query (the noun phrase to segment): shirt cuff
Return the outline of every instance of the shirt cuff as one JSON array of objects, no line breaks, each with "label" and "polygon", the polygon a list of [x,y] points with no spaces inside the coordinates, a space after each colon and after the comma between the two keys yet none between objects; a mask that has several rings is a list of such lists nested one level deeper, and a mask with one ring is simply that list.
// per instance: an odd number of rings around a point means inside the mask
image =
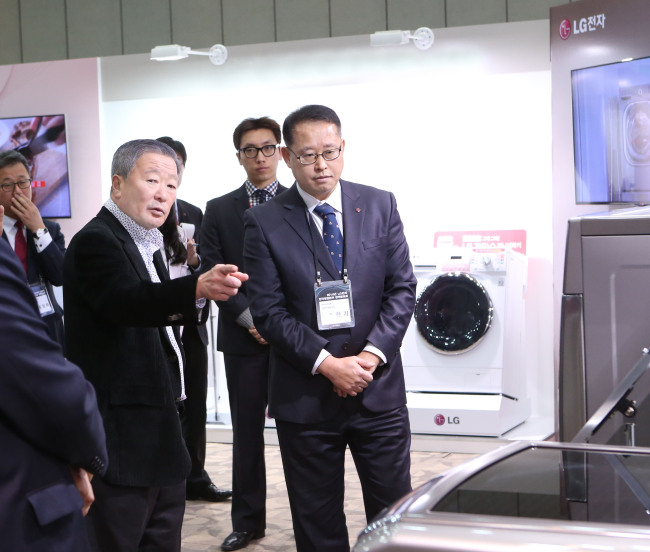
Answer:
[{"label": "shirt cuff", "polygon": [[315,375],[320,364],[329,356],[330,356],[330,353],[324,349],[319,353],[319,355],[316,360],[312,369],[312,375]]},{"label": "shirt cuff", "polygon": [[247,329],[251,329],[254,325],[252,316],[249,308],[247,308],[237,317],[236,322],[237,324]]},{"label": "shirt cuff", "polygon": [[380,365],[386,364],[387,360],[384,354],[376,347],[370,343],[368,342],[364,348],[363,350],[371,353],[377,356],[381,359]]},{"label": "shirt cuff", "polygon": [[36,246],[37,252],[40,253],[48,246],[52,243],[52,237],[48,231],[39,238],[34,237],[34,242]]}]

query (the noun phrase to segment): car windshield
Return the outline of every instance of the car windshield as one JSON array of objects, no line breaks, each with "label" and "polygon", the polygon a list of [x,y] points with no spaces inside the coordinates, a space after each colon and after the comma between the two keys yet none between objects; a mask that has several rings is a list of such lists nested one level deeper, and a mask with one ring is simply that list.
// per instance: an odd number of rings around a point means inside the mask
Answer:
[{"label": "car windshield", "polygon": [[617,454],[608,452],[549,449],[532,447],[498,462],[465,481],[461,485],[438,501],[433,511],[536,518],[650,525],[650,455],[641,453]]}]

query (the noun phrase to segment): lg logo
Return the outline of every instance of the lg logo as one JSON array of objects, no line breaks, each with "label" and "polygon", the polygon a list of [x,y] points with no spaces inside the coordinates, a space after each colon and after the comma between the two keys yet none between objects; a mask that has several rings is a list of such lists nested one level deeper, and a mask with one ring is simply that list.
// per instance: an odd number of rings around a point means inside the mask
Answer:
[{"label": "lg logo", "polygon": [[567,40],[572,34],[576,35],[594,31],[605,28],[606,15],[602,13],[573,21],[573,28],[569,19],[563,19],[560,24],[559,29],[559,34],[562,40]]},{"label": "lg logo", "polygon": [[438,414],[434,416],[434,421],[436,425],[441,426],[445,424],[445,423],[455,425],[460,424],[460,418],[458,417],[446,417],[442,414]]}]

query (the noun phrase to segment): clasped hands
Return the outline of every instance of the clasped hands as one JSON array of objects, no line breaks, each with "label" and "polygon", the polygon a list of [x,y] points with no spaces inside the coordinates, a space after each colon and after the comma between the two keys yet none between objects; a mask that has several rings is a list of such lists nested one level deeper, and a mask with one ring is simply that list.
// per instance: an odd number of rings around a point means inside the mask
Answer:
[{"label": "clasped hands", "polygon": [[218,264],[202,274],[197,280],[196,295],[197,299],[204,298],[217,301],[226,301],[232,296],[236,295],[242,283],[249,279],[248,275],[238,271],[238,266],[227,264]]},{"label": "clasped hands", "polygon": [[338,358],[331,355],[325,358],[318,368],[318,372],[326,377],[332,382],[334,390],[339,397],[356,396],[365,390],[373,379],[373,374],[380,361],[379,357],[367,351],[363,351],[356,356]]}]

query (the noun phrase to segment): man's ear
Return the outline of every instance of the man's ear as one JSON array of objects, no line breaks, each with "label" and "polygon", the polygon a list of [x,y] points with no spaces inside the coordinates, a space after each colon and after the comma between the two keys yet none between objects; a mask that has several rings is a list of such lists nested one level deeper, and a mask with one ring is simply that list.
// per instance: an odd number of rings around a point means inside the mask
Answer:
[{"label": "man's ear", "polygon": [[121,195],[123,180],[121,176],[117,175],[112,175],[111,195],[112,197],[119,198]]}]

